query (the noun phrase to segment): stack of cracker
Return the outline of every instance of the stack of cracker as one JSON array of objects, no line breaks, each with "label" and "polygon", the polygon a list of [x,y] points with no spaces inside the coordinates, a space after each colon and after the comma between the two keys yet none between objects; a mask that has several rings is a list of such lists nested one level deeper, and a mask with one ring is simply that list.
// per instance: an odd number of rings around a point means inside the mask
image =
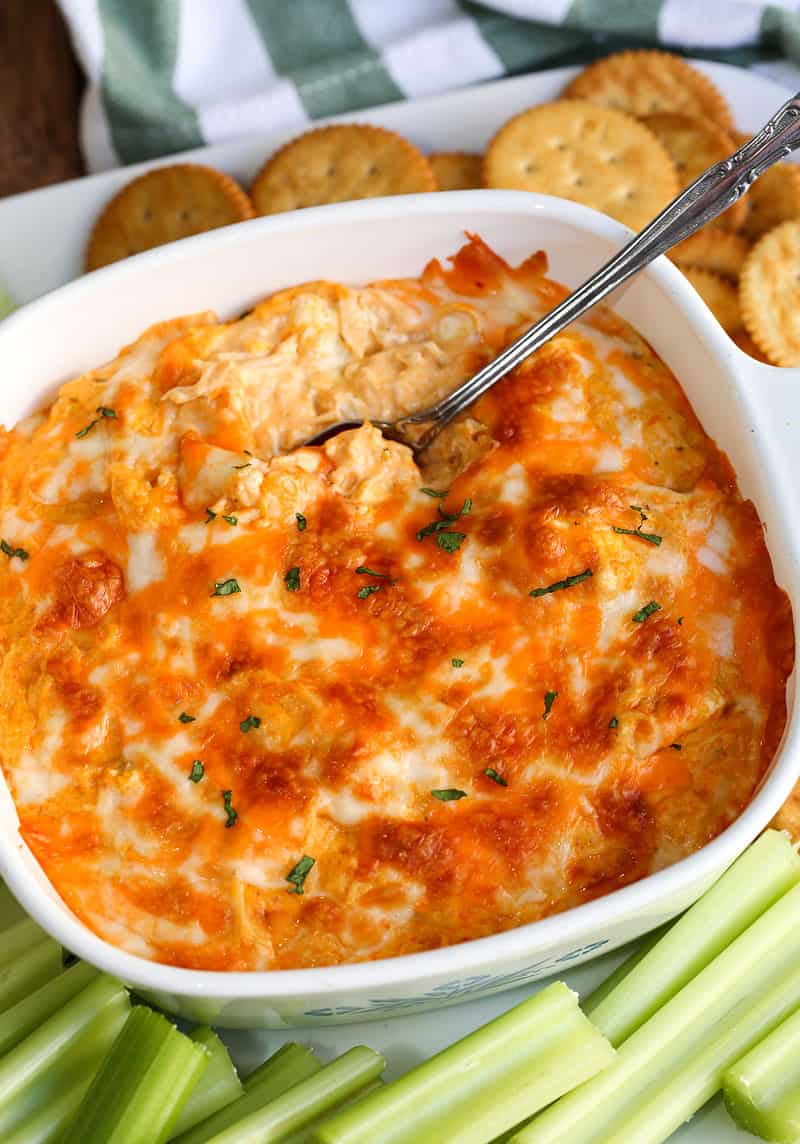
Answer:
[{"label": "stack of cracker", "polygon": [[[574,77],[558,100],[527,109],[500,126],[484,153],[446,152],[426,156],[407,139],[383,128],[356,123],[316,128],[288,142],[266,160],[247,193],[234,180],[212,168],[183,164],[158,168],[134,180],[107,204],[91,235],[85,260],[89,270],[171,240],[254,217],[328,203],[388,195],[484,187],[528,190],[555,195],[595,207],[638,231],[706,168],[731,154],[748,137],[737,133],[730,108],[711,80],[678,56],[656,51],[630,51],[602,58]],[[718,219],[675,248],[670,255],[736,343],[753,356],[776,365],[800,365],[800,166],[784,163],[773,168]]]}]

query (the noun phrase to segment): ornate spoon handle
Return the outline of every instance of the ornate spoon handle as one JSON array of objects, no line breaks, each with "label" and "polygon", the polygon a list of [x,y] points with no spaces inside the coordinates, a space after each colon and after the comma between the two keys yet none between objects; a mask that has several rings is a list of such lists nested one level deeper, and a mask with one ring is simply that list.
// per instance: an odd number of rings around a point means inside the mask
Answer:
[{"label": "ornate spoon handle", "polygon": [[439,430],[524,359],[651,262],[719,215],[749,189],[753,182],[771,166],[800,146],[800,97],[800,92],[784,104],[756,135],[728,158],[710,167],[672,201],[664,210],[598,271],[481,370],[436,405],[402,419],[388,429],[387,435],[411,445],[415,452],[422,451]]}]

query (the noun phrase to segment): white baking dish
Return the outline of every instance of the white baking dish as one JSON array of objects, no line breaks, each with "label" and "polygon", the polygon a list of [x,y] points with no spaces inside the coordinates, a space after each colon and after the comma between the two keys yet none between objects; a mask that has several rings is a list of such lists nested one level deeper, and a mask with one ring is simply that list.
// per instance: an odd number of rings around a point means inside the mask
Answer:
[{"label": "white baking dish", "polygon": [[[563,200],[516,192],[473,191],[349,203],[245,223],[157,250],[85,277],[27,306],[0,326],[0,420],[8,426],[41,404],[59,382],[108,358],[151,323],[175,315],[212,308],[232,317],[275,289],[314,278],[327,277],[353,283],[376,278],[418,274],[428,258],[454,253],[467,230],[477,232],[505,257],[517,262],[539,247],[548,250],[552,276],[575,286],[623,243],[628,231],[605,216]],[[180,969],[149,962],[120,951],[94,935],[64,906],[21,838],[13,802],[0,777],[0,872],[29,913],[64,945],[177,1014],[232,1027],[320,1025],[429,1008],[540,978],[617,946],[654,927],[689,905],[770,820],[800,774],[800,737],[792,679],[787,730],[771,770],[753,801],[729,829],[693,856],[653,876],[562,914],[498,935],[431,952],[349,966],[276,972],[226,973]],[[800,498],[800,449],[793,441],[793,416],[800,407],[800,370],[780,370],[758,364],[735,347],[678,271],[663,258],[615,297],[614,306],[644,334],[675,372],[704,425],[734,463],[743,494],[756,501],[778,580],[800,615],[800,539],[794,510]]]}]

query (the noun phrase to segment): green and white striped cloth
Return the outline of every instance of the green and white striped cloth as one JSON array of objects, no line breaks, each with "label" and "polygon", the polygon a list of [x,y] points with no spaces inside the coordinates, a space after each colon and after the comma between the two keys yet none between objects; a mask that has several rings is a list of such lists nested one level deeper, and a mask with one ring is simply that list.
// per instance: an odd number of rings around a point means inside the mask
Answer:
[{"label": "green and white striped cloth", "polygon": [[89,170],[100,170],[261,131],[267,127],[301,131],[314,119],[391,101],[419,97],[520,72],[586,61],[621,47],[657,45],[761,68],[800,88],[800,0],[550,0],[234,0],[59,0],[88,80],[82,115],[82,143]]}]

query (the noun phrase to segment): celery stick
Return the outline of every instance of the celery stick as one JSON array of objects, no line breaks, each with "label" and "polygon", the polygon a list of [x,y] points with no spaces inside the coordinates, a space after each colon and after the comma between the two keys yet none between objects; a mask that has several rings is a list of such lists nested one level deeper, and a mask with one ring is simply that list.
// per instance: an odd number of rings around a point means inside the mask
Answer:
[{"label": "celery stick", "polygon": [[184,1105],[207,1065],[210,1055],[206,1047],[183,1034],[166,1017],[144,1006],[134,1006],[69,1125],[69,1144],[143,1144],[164,1144]]},{"label": "celery stick", "polygon": [[126,1016],[129,1004],[126,991],[122,985],[113,979],[104,976],[89,985],[0,1059],[0,1111],[4,1109],[27,1084],[45,1071],[51,1063],[75,1041],[101,1010],[108,1006]]},{"label": "celery stick", "polygon": [[14,1102],[13,1114],[4,1119],[2,1135],[3,1144],[62,1144],[69,1139],[63,1135],[101,1064],[109,1051],[127,1015],[128,1006],[115,1008],[109,1005],[101,1009],[64,1053],[47,1068]]},{"label": "celery stick", "polygon": [[768,830],[740,856],[703,897],[673,924],[662,939],[643,956],[637,954],[613,976],[615,988],[605,984],[583,1001],[584,1013],[617,1047],[694,977],[763,913],[800,880],[800,861],[786,832]]},{"label": "celery stick", "polygon": [[[285,1090],[288,1084],[282,1089],[275,1088],[279,1064],[283,1070],[292,1067],[311,1058],[316,1061],[316,1065],[312,1072],[322,1067],[312,1050],[293,1042],[288,1042],[280,1048],[245,1077],[242,1082],[246,1094],[265,1084],[269,1085],[269,1090],[276,1095]],[[304,1075],[298,1076],[298,1080],[305,1079]]]},{"label": "celery stick", "polygon": [[723,1091],[727,1110],[739,1127],[765,1139],[783,1144],[793,1144],[800,1139],[800,1011],[796,1011],[763,1040],[727,1070],[723,1079]]},{"label": "celery stick", "polygon": [[668,924],[656,929],[645,935],[637,945],[636,949],[619,964],[617,968],[596,987],[586,998],[581,1001],[581,1006],[586,1014],[590,1007],[596,1009],[599,1005],[600,1001],[605,999],[629,974],[634,967],[643,959],[668,931],[672,927]]},{"label": "celery stick", "polygon": [[322,1064],[310,1050],[296,1044],[287,1044],[280,1049],[245,1082],[245,1095],[215,1113],[175,1139],[177,1144],[201,1144],[213,1140],[243,1119],[322,1069]]},{"label": "celery stick", "polygon": [[[330,1116],[330,1111],[326,1110],[322,1115],[306,1125],[280,1138],[280,1144],[314,1144],[317,1129]],[[344,1101],[339,1107],[349,1107],[361,1100],[374,1091],[381,1089],[386,1085],[382,1079],[378,1078]]]},{"label": "celery stick", "polygon": [[[26,914],[4,882],[0,881],[0,935],[16,923],[26,918]],[[0,937],[0,944],[3,938]]]},{"label": "celery stick", "polygon": [[323,1144],[412,1144],[424,1140],[426,1144],[483,1144],[522,1121],[613,1061],[615,1053],[603,1036],[587,1020],[577,1005],[577,996],[564,983],[555,983],[353,1106],[334,1113],[317,1130],[315,1139]]},{"label": "celery stick", "polygon": [[17,960],[20,956],[25,957],[39,942],[51,940],[45,932],[28,917],[0,932],[0,967],[4,966]]},{"label": "celery stick", "polygon": [[793,887],[620,1046],[614,1064],[555,1103],[512,1137],[516,1144],[660,1144],[720,1088],[725,1070],[800,1005],[800,885]]},{"label": "celery stick", "polygon": [[0,967],[0,1013],[15,1005],[62,972],[62,951],[60,945],[46,938],[14,961]]},{"label": "celery stick", "polygon": [[0,1056],[12,1048],[63,1005],[99,976],[98,971],[84,962],[79,963],[59,974],[25,998],[0,1014]]},{"label": "celery stick", "polygon": [[384,1057],[363,1046],[356,1046],[314,1074],[248,1114],[220,1132],[208,1138],[210,1144],[273,1144],[313,1121],[326,1111],[337,1106],[378,1077],[385,1066]]},{"label": "celery stick", "polygon": [[191,1093],[172,1130],[171,1137],[178,1136],[242,1096],[244,1089],[225,1046],[213,1030],[206,1025],[193,1031],[190,1036],[192,1040],[205,1046],[210,1056],[202,1081]]}]

